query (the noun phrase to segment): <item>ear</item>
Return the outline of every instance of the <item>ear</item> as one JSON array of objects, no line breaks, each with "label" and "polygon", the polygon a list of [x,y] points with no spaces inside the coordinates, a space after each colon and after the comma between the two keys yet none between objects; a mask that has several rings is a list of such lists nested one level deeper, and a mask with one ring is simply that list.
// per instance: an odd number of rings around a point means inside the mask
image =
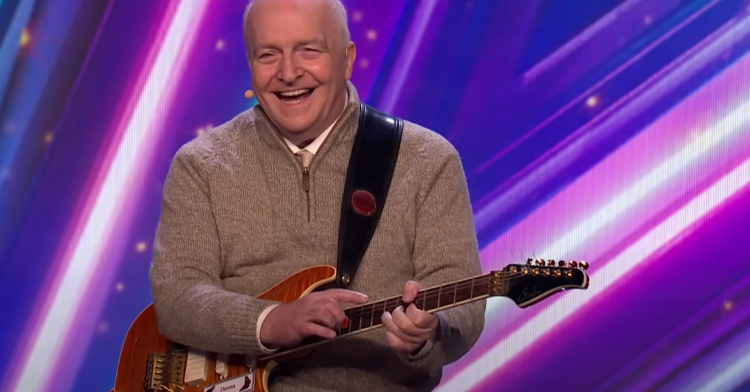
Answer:
[{"label": "ear", "polygon": [[350,42],[347,46],[345,50],[345,62],[346,60],[345,69],[345,77],[348,81],[351,78],[353,70],[353,64],[355,60],[356,56],[356,47],[354,43]]}]

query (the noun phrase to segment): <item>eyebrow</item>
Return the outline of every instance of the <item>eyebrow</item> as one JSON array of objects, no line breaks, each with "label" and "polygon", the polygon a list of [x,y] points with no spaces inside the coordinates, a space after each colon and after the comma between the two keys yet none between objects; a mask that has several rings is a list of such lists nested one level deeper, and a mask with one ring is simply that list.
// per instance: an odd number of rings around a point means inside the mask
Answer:
[{"label": "eyebrow", "polygon": [[[329,47],[327,40],[324,38],[319,39],[315,39],[305,40],[295,42],[294,47],[297,47],[309,45],[318,45],[322,47],[328,51]],[[255,46],[255,50],[272,49],[279,49],[279,46],[274,44],[261,44]]]}]

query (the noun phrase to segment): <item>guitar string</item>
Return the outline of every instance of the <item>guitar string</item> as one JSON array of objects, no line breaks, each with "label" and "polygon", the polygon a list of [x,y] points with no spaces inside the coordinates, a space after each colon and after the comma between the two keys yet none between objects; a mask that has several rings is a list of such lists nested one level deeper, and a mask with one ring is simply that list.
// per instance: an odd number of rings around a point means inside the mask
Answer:
[{"label": "guitar string", "polygon": [[[344,329],[340,329],[341,332],[354,332],[351,327],[355,324],[353,320],[360,320],[360,325],[363,318],[369,317],[374,325],[380,323],[379,318],[375,324],[374,315],[377,313],[381,313],[392,308],[401,303],[401,296],[393,297],[347,309],[344,313],[348,313],[350,326]],[[443,285],[423,290],[416,296],[412,303],[418,304],[418,302],[422,302],[423,304],[429,300],[439,298],[443,296],[453,294],[458,291],[482,286],[489,283],[491,276],[487,275],[472,278],[456,285],[452,284]],[[477,292],[477,297],[487,293]],[[451,291],[441,292],[442,289],[449,289]],[[394,304],[389,306],[390,302]]]},{"label": "guitar string", "polygon": [[[450,283],[421,290],[413,302],[420,300],[426,301],[428,299],[433,299],[447,294],[451,294],[456,291],[483,285],[488,283],[492,277],[489,273],[472,278],[468,278],[457,284]],[[372,308],[375,305],[380,305],[388,302],[401,300],[402,296],[397,296],[378,301],[349,308],[345,311],[353,311],[362,310],[368,307]],[[508,277],[502,278],[502,283],[533,275],[525,274],[518,272],[514,273],[510,272]],[[448,289],[452,291],[444,293],[441,292],[442,289]],[[552,277],[552,275],[544,275],[547,277]],[[561,276],[557,278],[563,278]],[[426,295],[423,293],[429,293]]]},{"label": "guitar string", "polygon": [[[419,301],[425,302],[443,296],[453,294],[460,290],[472,289],[475,287],[489,284],[489,280],[494,277],[490,274],[486,274],[471,278],[456,284],[450,283],[422,290],[417,295],[412,303],[418,304]],[[351,325],[346,328],[338,329],[341,332],[354,332],[360,328],[352,330],[353,326],[352,320],[356,318],[360,321],[360,327],[364,317],[369,317],[373,324],[366,327],[368,327],[380,324],[380,320],[375,324],[374,315],[382,312],[401,303],[401,296],[390,298],[350,308],[345,310],[348,314]],[[507,282],[534,275],[517,272],[516,273],[504,271],[505,277],[499,277],[501,286]],[[565,276],[543,275],[538,276],[562,278]],[[551,268],[553,267],[532,266],[529,268]],[[456,302],[460,302],[472,299],[475,296],[470,297]],[[444,305],[447,306],[455,304],[455,301]],[[441,292],[442,289],[448,289],[448,292]],[[478,293],[478,297],[487,293]],[[389,302],[393,302],[393,306],[389,306]]]},{"label": "guitar string", "polygon": [[[488,281],[493,277],[489,274],[485,274],[472,278],[468,278],[457,284],[451,283],[420,290],[413,302],[420,300],[433,299],[447,294],[451,294],[456,291],[483,285],[489,283]],[[363,309],[374,305],[401,299],[400,295],[382,300],[349,308],[346,311],[354,311]],[[500,284],[521,278],[534,275],[524,274],[520,272],[513,273],[511,272],[507,278],[501,278]],[[445,293],[439,292],[443,289],[452,290]],[[547,277],[554,277],[551,275],[544,275]],[[429,293],[425,297],[424,293]],[[560,276],[556,278],[561,278],[564,276]],[[436,293],[432,292],[439,291]]]}]

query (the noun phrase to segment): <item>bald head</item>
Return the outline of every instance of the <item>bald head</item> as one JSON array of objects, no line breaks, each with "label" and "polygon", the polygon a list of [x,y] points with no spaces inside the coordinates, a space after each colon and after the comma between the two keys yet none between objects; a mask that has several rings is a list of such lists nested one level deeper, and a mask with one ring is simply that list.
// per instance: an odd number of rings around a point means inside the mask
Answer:
[{"label": "bald head", "polygon": [[252,86],[259,105],[282,136],[298,146],[318,136],[338,118],[346,104],[348,84],[356,54],[356,47],[349,37],[344,8],[339,0],[255,0],[245,13],[245,29],[246,51]]},{"label": "bald head", "polygon": [[251,11],[256,5],[271,2],[278,3],[283,2],[305,6],[315,5],[324,7],[323,9],[334,22],[339,34],[342,46],[346,46],[350,41],[350,32],[348,26],[346,10],[341,0],[250,0],[245,9],[243,17],[243,36],[245,40],[246,54],[249,57],[251,46],[251,35],[252,29],[249,29],[249,24],[251,20],[250,15]]}]

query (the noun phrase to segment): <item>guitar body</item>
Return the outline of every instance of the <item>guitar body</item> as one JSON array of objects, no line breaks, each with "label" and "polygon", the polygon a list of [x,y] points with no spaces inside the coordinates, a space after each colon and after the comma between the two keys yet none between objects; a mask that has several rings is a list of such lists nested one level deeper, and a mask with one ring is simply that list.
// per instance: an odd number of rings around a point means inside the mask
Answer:
[{"label": "guitar body", "polygon": [[[163,387],[146,385],[149,371],[148,364],[157,365],[149,360],[150,354],[168,354],[174,344],[159,333],[156,315],[152,303],[140,313],[129,329],[123,344],[116,374],[114,392],[148,392],[152,391],[167,392],[171,391],[194,392],[204,392],[204,387],[248,373],[245,355],[228,355],[226,376],[222,379],[215,370],[217,355],[213,353],[205,353],[206,365],[205,380],[192,384],[184,384],[182,377],[174,377],[171,384],[165,380]],[[301,271],[287,278],[256,298],[288,303],[308,294],[317,288],[335,281],[336,268],[329,266],[316,266]],[[240,392],[268,392],[268,376],[277,363],[306,356],[309,351],[300,351],[266,361],[258,360],[255,365],[255,377],[253,389],[231,389]],[[172,358],[172,367],[186,366],[183,360]],[[167,357],[165,366],[169,366],[170,359]]]}]

